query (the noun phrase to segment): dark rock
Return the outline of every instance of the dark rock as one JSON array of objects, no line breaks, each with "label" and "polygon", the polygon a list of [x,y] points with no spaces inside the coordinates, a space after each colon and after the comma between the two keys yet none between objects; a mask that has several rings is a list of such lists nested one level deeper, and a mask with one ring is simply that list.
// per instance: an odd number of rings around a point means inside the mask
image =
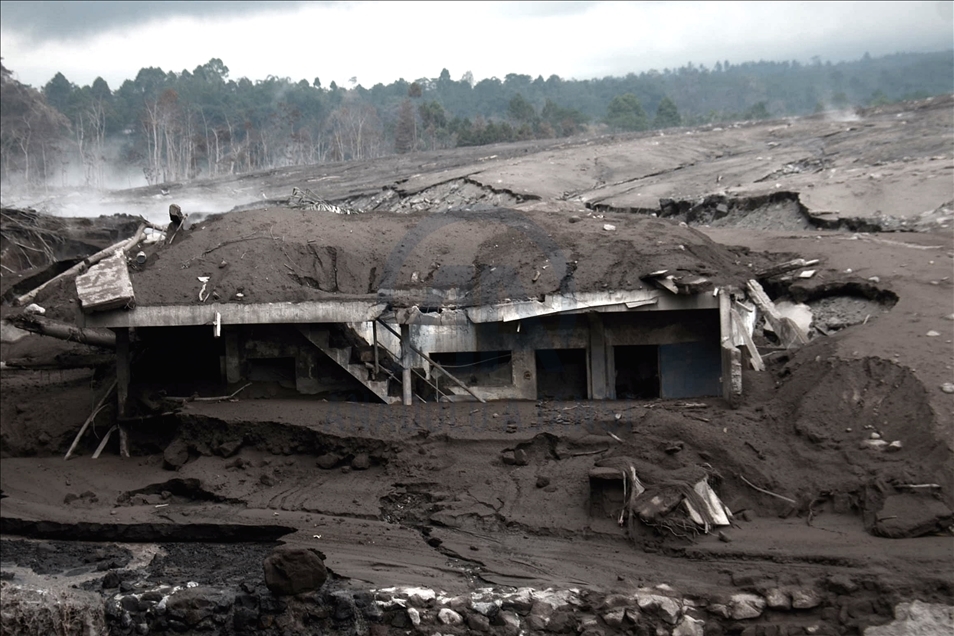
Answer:
[{"label": "dark rock", "polygon": [[243,439],[234,439],[220,443],[215,449],[216,454],[226,458],[230,457],[236,453],[241,447],[243,443]]},{"label": "dark rock", "polygon": [[140,601],[134,595],[128,595],[130,596],[125,596],[120,600],[120,604],[124,610],[133,613],[140,611]]},{"label": "dark rock", "polygon": [[525,466],[529,464],[529,459],[526,452],[522,449],[516,449],[513,454],[514,456],[514,464],[520,466]]},{"label": "dark rock", "polygon": [[331,469],[338,465],[342,459],[339,455],[332,453],[327,453],[318,457],[316,461],[317,466],[325,470]]},{"label": "dark rock", "polygon": [[259,482],[266,487],[270,487],[275,485],[275,480],[271,475],[267,473],[263,473],[260,477]]},{"label": "dark rock", "polygon": [[544,488],[550,484],[550,479],[543,476],[539,476],[536,481],[536,488]]},{"label": "dark rock", "polygon": [[322,586],[327,578],[327,571],[321,558],[309,549],[290,546],[281,546],[266,557],[263,563],[266,585],[274,595],[293,595],[318,589]]},{"label": "dark rock", "polygon": [[566,633],[575,632],[575,621],[572,614],[566,611],[558,610],[553,613],[546,625],[546,631],[552,633]]},{"label": "dark rock", "polygon": [[129,581],[121,581],[119,585],[120,592],[126,594],[131,593],[135,591],[135,586],[133,582]]},{"label": "dark rock", "polygon": [[942,502],[928,495],[908,493],[887,496],[874,526],[873,533],[879,536],[893,538],[912,538],[940,532],[954,523],[954,513]]},{"label": "dark rock", "polygon": [[476,632],[489,632],[491,628],[488,618],[478,613],[469,613],[466,618],[466,622],[469,629]]},{"label": "dark rock", "polygon": [[189,458],[189,447],[181,437],[178,437],[167,446],[163,453],[163,467],[169,470],[177,470],[187,462]]},{"label": "dark rock", "polygon": [[353,619],[355,615],[355,605],[352,597],[350,593],[346,591],[338,591],[333,594],[335,610],[334,613],[334,619],[337,621],[345,621]]},{"label": "dark rock", "polygon": [[351,468],[355,470],[367,470],[370,466],[370,459],[367,453],[358,453],[353,459],[351,463]]},{"label": "dark rock", "polygon": [[403,629],[407,627],[409,623],[406,611],[396,611],[392,613],[392,617],[390,621],[390,625],[398,629]]},{"label": "dark rock", "polygon": [[217,590],[206,587],[195,587],[181,590],[170,596],[166,603],[166,611],[171,623],[175,620],[181,622],[190,627],[196,626],[202,621],[211,617],[222,593]]},{"label": "dark rock", "polygon": [[110,571],[103,577],[102,584],[103,589],[114,589],[119,587],[121,583],[121,578],[117,571]]},{"label": "dark rock", "polygon": [[75,501],[80,499],[79,495],[72,493],[67,493],[64,498],[63,503],[68,505]]}]

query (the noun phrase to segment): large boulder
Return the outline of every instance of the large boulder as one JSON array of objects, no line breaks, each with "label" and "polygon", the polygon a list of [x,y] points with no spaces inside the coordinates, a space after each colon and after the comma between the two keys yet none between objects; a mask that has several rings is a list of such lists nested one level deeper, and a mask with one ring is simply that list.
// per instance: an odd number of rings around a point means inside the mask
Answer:
[{"label": "large boulder", "polygon": [[305,548],[290,546],[282,546],[277,548],[265,558],[263,564],[266,585],[273,594],[279,596],[294,595],[315,590],[321,587],[327,578],[327,571],[321,558],[314,552]]}]

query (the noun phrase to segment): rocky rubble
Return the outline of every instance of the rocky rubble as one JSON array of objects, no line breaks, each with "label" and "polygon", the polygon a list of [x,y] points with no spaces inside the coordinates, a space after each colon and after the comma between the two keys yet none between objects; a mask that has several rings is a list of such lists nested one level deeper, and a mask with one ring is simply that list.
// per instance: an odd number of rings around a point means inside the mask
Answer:
[{"label": "rocky rubble", "polygon": [[[855,581],[843,574],[800,583],[784,583],[756,572],[741,572],[732,577],[733,587],[703,595],[683,593],[665,584],[609,594],[587,589],[482,588],[458,596],[422,587],[397,587],[368,590],[345,589],[333,578],[319,589],[288,596],[276,596],[264,587],[243,583],[238,590],[229,591],[190,583],[180,587],[126,582],[105,600],[105,616],[112,634],[129,634],[213,632],[224,634],[300,634],[323,633],[375,634],[494,634],[502,636],[525,634],[581,634],[585,636],[606,636],[631,633],[664,636],[701,636],[713,634],[771,635],[868,633],[891,634],[902,632],[867,629],[891,621],[877,581]],[[915,629],[922,615],[935,625],[951,618],[954,608],[917,602],[895,611],[904,629]]]}]

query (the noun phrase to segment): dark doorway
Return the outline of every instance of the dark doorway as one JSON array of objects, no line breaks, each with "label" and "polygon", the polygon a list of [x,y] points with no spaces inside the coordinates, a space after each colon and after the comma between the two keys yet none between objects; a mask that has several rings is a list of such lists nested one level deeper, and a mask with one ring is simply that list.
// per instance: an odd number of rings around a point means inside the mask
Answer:
[{"label": "dark doorway", "polygon": [[550,349],[536,351],[537,393],[538,399],[547,399],[568,400],[585,399],[587,395],[587,374],[586,353],[585,349]]},{"label": "dark doorway", "polygon": [[691,342],[661,345],[659,349],[661,383],[660,398],[687,398],[721,395],[721,349],[717,339],[701,342]]},{"label": "dark doorway", "polygon": [[653,399],[660,397],[659,360],[658,345],[622,345],[614,347],[616,377],[615,379],[616,399]]}]

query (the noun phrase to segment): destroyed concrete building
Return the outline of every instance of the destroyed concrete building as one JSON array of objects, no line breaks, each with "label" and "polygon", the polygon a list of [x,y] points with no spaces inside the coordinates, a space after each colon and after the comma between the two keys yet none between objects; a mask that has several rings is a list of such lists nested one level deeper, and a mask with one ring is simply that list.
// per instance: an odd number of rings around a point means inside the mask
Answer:
[{"label": "destroyed concrete building", "polygon": [[688,227],[639,216],[570,218],[533,211],[495,209],[427,215],[335,214],[323,211],[276,208],[217,216],[182,231],[155,236],[136,258],[117,256],[102,261],[76,281],[86,327],[113,329],[116,334],[120,404],[128,412],[131,395],[223,395],[253,385],[243,397],[314,396],[409,404],[415,401],[666,398],[691,398],[722,395],[731,402],[740,396],[742,353],[755,319],[753,307],[737,301],[749,272],[737,254]]}]

